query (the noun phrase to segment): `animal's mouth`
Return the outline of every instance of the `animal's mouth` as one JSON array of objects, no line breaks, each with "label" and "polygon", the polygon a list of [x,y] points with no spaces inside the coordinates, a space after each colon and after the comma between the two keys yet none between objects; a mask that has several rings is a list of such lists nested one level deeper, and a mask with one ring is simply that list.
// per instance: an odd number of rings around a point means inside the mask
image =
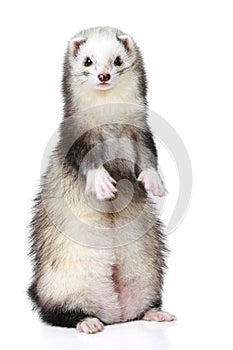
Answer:
[{"label": "animal's mouth", "polygon": [[102,82],[97,85],[101,86],[109,86],[110,84],[106,82]]},{"label": "animal's mouth", "polygon": [[102,82],[98,84],[97,83],[97,88],[99,88],[101,90],[107,90],[111,88],[112,88],[112,84],[108,82]]}]

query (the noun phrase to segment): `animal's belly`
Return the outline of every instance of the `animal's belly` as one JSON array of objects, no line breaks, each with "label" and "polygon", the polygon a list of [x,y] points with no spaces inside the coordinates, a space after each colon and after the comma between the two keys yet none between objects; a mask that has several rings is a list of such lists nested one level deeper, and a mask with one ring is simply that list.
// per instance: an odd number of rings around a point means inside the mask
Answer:
[{"label": "animal's belly", "polygon": [[121,323],[126,321],[135,319],[140,317],[147,306],[147,298],[145,298],[145,293],[143,289],[139,280],[135,277],[130,280],[131,281],[126,281],[121,277],[120,272],[117,266],[114,266],[113,271],[113,277],[112,275],[115,290],[118,296],[119,304],[121,311]]}]

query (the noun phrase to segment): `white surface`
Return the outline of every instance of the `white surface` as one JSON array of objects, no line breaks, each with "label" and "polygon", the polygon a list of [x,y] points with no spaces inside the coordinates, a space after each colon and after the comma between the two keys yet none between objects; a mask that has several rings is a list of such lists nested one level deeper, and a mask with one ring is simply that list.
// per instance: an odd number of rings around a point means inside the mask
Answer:
[{"label": "white surface", "polygon": [[[233,68],[232,35],[233,29],[231,1],[210,1],[206,0],[188,1],[159,1],[134,3],[119,0],[114,2],[106,1],[85,2],[75,1],[23,1],[8,1],[1,5],[0,35],[1,53],[0,78],[1,90],[1,201],[3,214],[1,214],[1,344],[6,340],[5,348],[14,349],[130,349],[232,349],[232,192],[232,166]],[[194,176],[193,198],[189,212],[181,226],[168,238],[172,253],[168,262],[169,267],[164,290],[164,308],[178,316],[178,321],[173,324],[164,324],[137,322],[107,327],[101,335],[76,335],[74,330],[59,329],[42,325],[31,312],[25,294],[30,276],[30,264],[26,257],[28,247],[26,226],[29,221],[29,209],[39,180],[40,164],[44,149],[50,137],[57,127],[62,115],[62,104],[60,89],[62,62],[67,39],[77,30],[99,24],[107,24],[120,27],[134,36],[143,52],[149,79],[149,106],[167,119],[176,129],[185,143],[192,161]],[[160,159],[169,192],[168,206],[177,189],[177,180],[164,153],[161,148]]]}]

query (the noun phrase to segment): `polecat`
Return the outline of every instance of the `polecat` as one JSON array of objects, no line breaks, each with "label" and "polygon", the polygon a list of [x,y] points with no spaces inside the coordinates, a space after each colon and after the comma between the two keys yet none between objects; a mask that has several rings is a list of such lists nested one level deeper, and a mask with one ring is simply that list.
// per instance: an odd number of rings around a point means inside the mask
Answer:
[{"label": "polecat", "polygon": [[105,325],[139,319],[162,321],[172,321],[176,317],[161,310],[162,301],[161,297],[167,249],[162,225],[157,216],[156,209],[152,196],[163,196],[166,190],[158,173],[157,152],[150,129],[147,123],[147,82],[142,57],[138,47],[132,38],[121,31],[110,27],[98,27],[79,32],[69,42],[65,57],[63,83],[64,107],[64,118],[61,124],[59,141],[51,157],[47,171],[41,182],[41,189],[35,201],[34,212],[31,227],[31,254],[34,265],[34,273],[33,280],[28,292],[42,320],[54,326],[75,327],[78,332],[95,333],[102,330]]}]

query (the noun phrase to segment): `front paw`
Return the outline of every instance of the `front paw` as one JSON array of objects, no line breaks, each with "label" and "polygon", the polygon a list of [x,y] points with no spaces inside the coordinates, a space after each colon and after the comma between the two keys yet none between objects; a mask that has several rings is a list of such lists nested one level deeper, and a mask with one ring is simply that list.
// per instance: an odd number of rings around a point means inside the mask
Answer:
[{"label": "front paw", "polygon": [[146,190],[152,192],[153,195],[156,196],[162,197],[163,196],[167,193],[167,191],[157,171],[156,170],[151,168],[152,169],[147,169],[141,172],[138,178],[138,181],[142,182],[144,185]]},{"label": "front paw", "polygon": [[92,170],[88,170],[87,177],[85,193],[89,195],[89,194],[93,194],[96,195],[97,199],[100,200],[104,200],[114,198],[117,191],[114,185],[116,182],[104,168],[102,168],[104,167]]}]

